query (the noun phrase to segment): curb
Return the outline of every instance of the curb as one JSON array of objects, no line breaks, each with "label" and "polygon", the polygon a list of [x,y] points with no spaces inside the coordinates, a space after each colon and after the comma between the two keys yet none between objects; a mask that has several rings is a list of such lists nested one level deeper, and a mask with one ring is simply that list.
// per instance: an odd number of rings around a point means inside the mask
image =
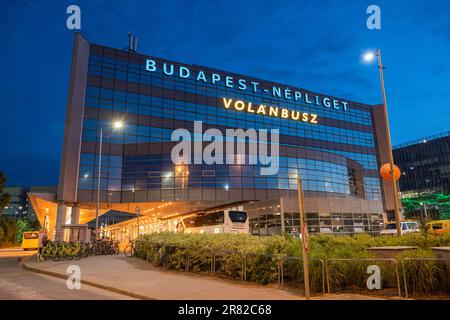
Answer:
[{"label": "curb", "polygon": [[[142,300],[157,300],[156,298],[143,295],[122,289],[104,285],[96,282],[81,279],[81,283],[87,285],[105,290],[116,293],[128,296],[134,298]],[[42,274],[62,279],[67,280],[67,275],[51,271],[45,270],[40,269],[28,266],[23,262],[21,262],[23,269],[28,271]]]}]

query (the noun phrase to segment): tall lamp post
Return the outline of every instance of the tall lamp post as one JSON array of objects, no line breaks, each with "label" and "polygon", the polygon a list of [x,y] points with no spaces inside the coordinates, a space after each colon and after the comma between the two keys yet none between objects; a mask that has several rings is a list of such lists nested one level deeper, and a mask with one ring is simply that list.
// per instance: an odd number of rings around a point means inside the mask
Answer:
[{"label": "tall lamp post", "polygon": [[[99,219],[100,201],[101,177],[101,168],[103,136],[103,128],[101,127],[100,126],[99,141],[98,165],[97,189],[96,210],[96,221],[95,234],[95,238],[98,239],[99,222],[98,217]],[[112,130],[117,129],[121,129],[123,126],[123,122],[121,121],[115,121],[112,125],[111,131]]]},{"label": "tall lamp post", "polygon": [[423,202],[419,203],[423,206],[424,212],[424,216],[426,221],[428,220],[427,207],[425,202]]},{"label": "tall lamp post", "polygon": [[395,178],[394,169],[394,164],[392,148],[390,133],[388,117],[386,97],[385,86],[384,81],[383,68],[381,56],[381,51],[378,47],[374,52],[367,52],[364,56],[364,60],[367,62],[373,61],[376,56],[378,60],[378,66],[380,77],[381,86],[383,99],[383,108],[387,139],[387,143],[389,155],[390,175],[392,179],[393,193],[396,224],[397,234],[400,238],[401,234],[400,223],[400,213],[398,193],[397,179]]},{"label": "tall lamp post", "polygon": [[302,251],[303,265],[304,279],[305,297],[308,301],[310,298],[309,278],[308,255],[308,244],[307,227],[305,223],[305,217],[303,201],[303,192],[302,181],[299,173],[297,180],[298,202],[300,218],[301,237],[302,243],[301,241]]}]

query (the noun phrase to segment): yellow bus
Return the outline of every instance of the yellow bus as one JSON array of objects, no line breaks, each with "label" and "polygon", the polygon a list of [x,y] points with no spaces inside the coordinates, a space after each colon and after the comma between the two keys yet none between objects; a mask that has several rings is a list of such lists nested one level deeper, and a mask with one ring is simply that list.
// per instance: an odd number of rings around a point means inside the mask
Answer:
[{"label": "yellow bus", "polygon": [[29,231],[23,233],[23,239],[22,244],[21,246],[23,250],[27,250],[29,249],[33,250],[38,249],[39,239],[39,232],[37,231]]},{"label": "yellow bus", "polygon": [[429,233],[438,235],[441,234],[446,234],[450,233],[450,220],[435,220],[428,223],[428,231]]}]

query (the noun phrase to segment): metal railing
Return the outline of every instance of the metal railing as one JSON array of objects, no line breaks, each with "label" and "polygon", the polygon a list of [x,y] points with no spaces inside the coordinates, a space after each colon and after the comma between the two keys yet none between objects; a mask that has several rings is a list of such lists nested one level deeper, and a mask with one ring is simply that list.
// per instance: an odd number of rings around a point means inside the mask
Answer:
[{"label": "metal railing", "polygon": [[[294,263],[295,269],[293,271],[298,272],[302,270],[301,257],[276,254],[247,253],[231,250],[214,251],[193,249],[188,247],[169,245],[162,243],[138,239],[135,246],[143,246],[146,261],[152,262],[161,258],[161,251],[168,256],[175,254],[180,251],[182,252],[184,264],[179,265],[178,269],[187,272],[201,272],[203,271],[193,271],[194,260],[198,258],[210,261],[205,265],[208,267],[202,272],[210,275],[235,279],[239,278],[241,282],[247,283],[249,274],[255,265],[248,265],[252,258],[261,259],[265,262],[272,263],[276,270],[276,282],[281,290],[285,284],[285,263],[288,261],[298,261],[298,263]],[[332,263],[345,262],[385,262],[392,263],[394,268],[396,285],[395,286],[398,296],[402,298],[402,293],[398,262],[395,258],[335,258],[323,260],[324,259],[310,258],[310,263],[320,262],[320,275],[321,281],[310,277],[310,281],[317,280],[323,294],[327,293],[330,294],[332,287],[330,283],[330,267]],[[450,261],[450,259],[430,258],[404,258],[401,262],[403,274],[403,282],[406,299],[409,295],[406,270],[408,261]],[[231,262],[231,269],[221,273],[219,270],[223,265],[220,258],[230,256],[236,259],[235,263]],[[169,260],[164,266],[166,269],[170,269],[172,261],[171,256]],[[201,262],[196,268],[202,268]],[[161,267],[161,262],[156,265]],[[166,249],[171,247],[171,251]]]},{"label": "metal railing", "polygon": [[398,296],[401,297],[401,293],[400,280],[398,269],[398,261],[392,258],[363,258],[357,259],[347,258],[343,258],[341,259],[328,259],[325,261],[326,277],[327,285],[329,294],[331,293],[330,276],[329,265],[331,262],[348,261],[368,261],[366,262],[375,261],[386,261],[394,263],[397,283]]},{"label": "metal railing", "polygon": [[[302,257],[290,256],[283,256],[282,260],[280,262],[281,275],[280,288],[284,288],[284,262],[290,260],[297,260],[298,262],[299,269],[303,270],[302,261]],[[325,261],[321,259],[317,258],[310,258],[309,260],[309,264],[316,261],[320,262],[321,270],[321,280],[322,293],[324,294],[326,293],[325,280]],[[310,276],[310,281],[314,281],[313,280]]]},{"label": "metal railing", "polygon": [[[187,272],[191,271],[192,261],[195,257],[204,255],[208,257],[209,263],[209,269],[208,273],[212,276],[220,276],[234,279],[239,278],[244,283],[248,282],[248,275],[252,269],[248,264],[250,258],[258,258],[271,261],[276,267],[276,282],[279,288],[284,288],[284,263],[289,260],[298,260],[302,258],[282,255],[255,253],[242,253],[238,251],[229,250],[215,251],[205,251],[201,252],[197,250],[192,250],[191,248],[164,244],[159,242],[155,242],[146,240],[138,239],[136,242],[136,247],[142,246],[142,250],[145,251],[145,261],[150,262],[156,259],[158,262],[155,266],[160,266],[163,264],[166,269],[171,268],[170,263],[174,263],[170,258],[168,262],[161,264],[161,252],[164,252],[164,255],[170,255],[174,254],[179,250],[184,251],[184,268],[178,268]],[[231,256],[238,259],[240,268],[233,270],[229,273],[225,272],[221,274],[217,267],[221,267],[220,257]],[[316,261],[320,263],[321,285],[322,293],[326,293],[325,282],[325,263],[323,259],[309,259],[313,263]],[[166,254],[167,248],[171,248],[170,252]],[[301,271],[301,263],[299,262],[298,267]],[[239,274],[239,277],[234,276]]]},{"label": "metal railing", "polygon": [[405,266],[405,262],[412,261],[446,261],[444,262],[450,261],[450,259],[440,258],[410,258],[406,257],[401,261],[403,273],[403,278],[405,294],[405,297],[408,298],[409,296],[407,281],[406,270]]}]

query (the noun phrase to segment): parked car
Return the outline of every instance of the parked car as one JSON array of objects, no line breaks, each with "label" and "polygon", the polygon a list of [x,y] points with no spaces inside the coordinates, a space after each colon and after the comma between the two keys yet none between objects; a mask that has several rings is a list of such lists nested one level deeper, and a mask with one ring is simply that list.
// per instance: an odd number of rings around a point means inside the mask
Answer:
[{"label": "parked car", "polygon": [[[401,234],[413,233],[417,233],[420,232],[419,226],[417,222],[413,221],[402,221],[401,223],[400,221]],[[386,224],[385,229],[380,232],[381,235],[397,235],[397,232],[396,223],[390,223]]]},{"label": "parked car", "polygon": [[431,221],[427,224],[428,226],[428,233],[435,234],[445,234],[450,233],[450,220],[434,220],[436,221]]}]

